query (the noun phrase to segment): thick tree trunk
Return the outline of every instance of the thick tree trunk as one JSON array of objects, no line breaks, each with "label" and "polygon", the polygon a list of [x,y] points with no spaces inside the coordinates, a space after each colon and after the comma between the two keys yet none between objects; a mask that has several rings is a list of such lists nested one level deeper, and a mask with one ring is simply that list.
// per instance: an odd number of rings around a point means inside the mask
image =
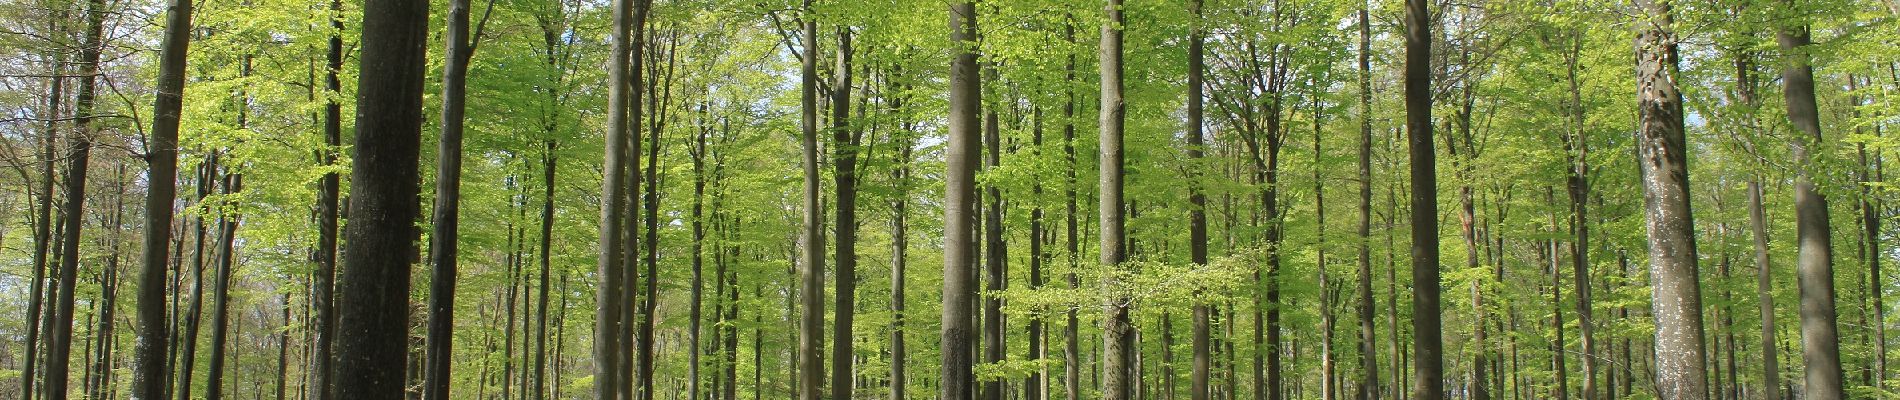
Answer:
[{"label": "thick tree trunk", "polygon": [[1678,65],[1676,37],[1672,25],[1672,12],[1669,3],[1638,0],[1642,15],[1637,39],[1639,112],[1638,153],[1643,182],[1651,268],[1652,303],[1655,321],[1657,393],[1662,398],[1698,400],[1706,398],[1707,392],[1700,295],[1686,159],[1682,97],[1676,86]]},{"label": "thick tree trunk", "polygon": [[[1121,264],[1126,261],[1126,230],[1124,217],[1123,176],[1123,136],[1125,112],[1123,93],[1123,0],[1108,0],[1104,10],[1106,17],[1101,29],[1100,54],[1101,97],[1100,102],[1099,175],[1100,263],[1118,273],[1128,271]],[[1103,400],[1133,400],[1134,396],[1136,346],[1134,329],[1131,324],[1129,299],[1122,295],[1111,294],[1105,299],[1103,327]],[[1101,284],[1112,293],[1120,290],[1120,279],[1111,274]]]},{"label": "thick tree trunk", "polygon": [[638,101],[638,94],[633,85],[632,51],[636,41],[631,37],[634,24],[634,3],[642,0],[615,0],[612,5],[612,46],[609,64],[609,105],[603,171],[598,264],[599,288],[596,292],[596,322],[594,339],[595,373],[595,398],[607,400],[625,400],[621,378],[625,376],[623,354],[630,345],[621,333],[626,330],[623,299],[626,295],[625,257],[626,208],[628,204],[627,171],[627,146],[637,120],[631,120],[629,111]]},{"label": "thick tree trunk", "polygon": [[405,382],[400,378],[408,360],[410,262],[414,259],[417,236],[419,161],[422,91],[426,61],[428,2],[416,0],[368,0],[364,5],[363,38],[351,186],[352,223],[345,230],[351,247],[345,256],[338,298],[342,300],[338,321],[335,373],[336,396],[343,399],[392,400],[405,398]]},{"label": "thick tree trunk", "polygon": [[60,213],[63,217],[59,242],[59,264],[55,276],[58,282],[53,294],[52,313],[49,321],[45,377],[45,400],[65,400],[68,396],[69,371],[74,313],[74,302],[82,227],[88,164],[93,144],[92,121],[94,117],[96,84],[103,45],[103,23],[107,12],[104,0],[90,0],[87,7],[87,30],[80,60],[80,81],[74,109],[74,131],[66,157],[67,164],[64,179],[65,200]]},{"label": "thick tree trunk", "polygon": [[1799,246],[1797,272],[1799,292],[1804,374],[1804,398],[1810,400],[1830,400],[1842,398],[1844,394],[1836,311],[1830,223],[1826,198],[1814,184],[1812,176],[1816,163],[1811,160],[1811,149],[1823,146],[1812,69],[1810,65],[1808,27],[1803,25],[1785,29],[1776,34],[1780,49],[1791,59],[1781,72],[1789,120],[1800,133],[1792,143],[1796,171],[1795,184],[1796,215]]},{"label": "thick tree trunk", "polygon": [[167,343],[171,334],[166,318],[164,281],[168,265],[176,191],[177,148],[187,54],[191,33],[192,0],[172,0],[167,11],[167,24],[159,58],[159,71],[150,140],[148,144],[144,236],[144,248],[138,280],[137,307],[138,327],[131,398],[140,399],[163,399],[166,380]]},{"label": "thick tree trunk", "polygon": [[1412,324],[1415,347],[1413,399],[1436,400],[1444,397],[1443,376],[1443,352],[1441,326],[1438,229],[1436,164],[1433,143],[1431,112],[1431,49],[1433,21],[1430,14],[1430,2],[1425,0],[1406,0],[1406,56],[1404,71],[1406,118],[1410,158],[1412,263],[1413,287]]},{"label": "thick tree trunk", "polygon": [[946,160],[944,214],[944,263],[940,343],[942,358],[939,400],[970,400],[975,398],[974,353],[974,304],[976,297],[974,236],[975,176],[979,153],[978,121],[981,83],[977,63],[977,17],[975,5],[967,0],[949,4],[950,39],[957,49],[950,66],[949,135],[946,145]]}]

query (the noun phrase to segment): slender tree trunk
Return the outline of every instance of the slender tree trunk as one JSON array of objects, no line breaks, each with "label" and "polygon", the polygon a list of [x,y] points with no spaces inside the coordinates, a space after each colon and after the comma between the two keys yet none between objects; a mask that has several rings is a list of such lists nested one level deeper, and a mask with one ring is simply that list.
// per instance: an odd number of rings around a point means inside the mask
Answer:
[{"label": "slender tree trunk", "polygon": [[46,355],[45,388],[46,400],[65,400],[68,396],[69,371],[74,313],[74,302],[83,218],[87,172],[93,141],[92,122],[95,102],[96,78],[103,49],[103,23],[107,12],[104,0],[90,0],[87,9],[87,30],[83,47],[81,51],[80,82],[74,109],[74,132],[66,157],[67,169],[64,175],[65,203],[62,207],[62,231],[60,235],[60,259],[56,277],[58,285],[54,292]]},{"label": "slender tree trunk", "polygon": [[[1066,56],[1065,69],[1065,81],[1065,102],[1063,111],[1064,133],[1065,176],[1066,180],[1065,191],[1066,209],[1065,236],[1068,264],[1068,270],[1065,274],[1070,290],[1080,289],[1078,272],[1081,260],[1078,229],[1078,188],[1077,171],[1079,167],[1074,146],[1076,141],[1075,133],[1077,96],[1074,88],[1076,80],[1076,55],[1072,52]],[[1066,313],[1064,336],[1065,400],[1078,400],[1081,395],[1081,349],[1079,343],[1079,318],[1077,309],[1071,308]],[[1068,15],[1064,27],[1065,40],[1072,48],[1076,44],[1073,15]]]},{"label": "slender tree trunk", "polygon": [[[907,371],[906,325],[910,316],[906,310],[906,296],[905,289],[908,285],[906,273],[909,244],[907,225],[911,183],[912,141],[907,137],[896,141],[897,149],[892,176],[895,188],[892,205],[892,223],[891,227],[892,247],[891,303],[892,325],[890,336],[891,367],[889,384],[891,388],[890,400],[906,400],[909,382]],[[892,102],[893,113],[901,115],[905,109],[895,98]],[[901,124],[900,134],[908,134],[913,126],[906,122]]]},{"label": "slender tree trunk", "polygon": [[[197,347],[201,324],[202,309],[204,294],[204,263],[206,227],[202,212],[194,219],[192,296],[185,315],[185,335],[180,338],[180,363],[171,373],[176,376],[177,395],[179,400],[190,400],[193,389],[192,383],[195,378]],[[212,152],[206,156],[206,160],[201,163],[197,172],[197,202],[203,204],[215,188],[214,172],[218,164],[218,153]]]},{"label": "slender tree trunk", "polygon": [[1642,171],[1651,268],[1652,302],[1655,311],[1657,391],[1658,397],[1695,400],[1707,397],[1700,294],[1686,160],[1682,100],[1676,85],[1678,57],[1671,7],[1668,3],[1638,0],[1643,15],[1636,42],[1639,50],[1638,64],[1639,126],[1638,135],[1639,165]]},{"label": "slender tree trunk", "polygon": [[[693,194],[691,214],[692,243],[691,256],[691,296],[689,316],[689,336],[688,399],[700,400],[701,374],[701,353],[703,286],[703,260],[704,244],[706,237],[704,219],[706,175],[705,166],[707,136],[711,128],[707,126],[699,126],[692,145],[691,160],[693,167]],[[710,120],[710,112],[702,106],[702,114]],[[723,279],[724,263],[720,263],[721,275],[715,279]],[[716,285],[715,297],[719,296],[721,288]],[[716,303],[715,316],[722,315]],[[717,347],[717,333],[713,347]]]},{"label": "slender tree trunk", "polygon": [[1792,143],[1796,167],[1795,188],[1797,227],[1799,244],[1797,272],[1801,303],[1800,308],[1804,374],[1804,399],[1829,400],[1842,398],[1844,394],[1833,280],[1831,232],[1826,198],[1813,183],[1811,149],[1823,146],[1814,88],[1814,80],[1808,52],[1809,38],[1808,27],[1804,24],[1779,31],[1776,37],[1781,51],[1791,59],[1781,72],[1789,120],[1801,133]]},{"label": "slender tree trunk", "polygon": [[[215,400],[224,398],[224,378],[227,341],[227,332],[230,328],[229,315],[229,304],[231,281],[233,274],[235,255],[235,234],[239,224],[239,214],[234,210],[221,210],[219,218],[219,250],[217,254],[213,302],[212,327],[210,355],[207,373],[206,387],[206,398]],[[242,173],[227,172],[222,186],[226,196],[236,195],[241,189],[242,181]],[[227,204],[219,208],[235,205]]]},{"label": "slender tree trunk", "polygon": [[[48,278],[49,253],[53,246],[53,227],[56,223],[53,211],[56,162],[58,155],[59,120],[62,100],[65,96],[65,61],[64,52],[57,52],[54,57],[50,73],[51,77],[46,114],[48,118],[44,134],[40,139],[41,150],[39,156],[41,179],[38,183],[38,195],[34,230],[33,276],[30,284],[24,345],[24,355],[20,387],[22,400],[31,400],[35,393],[36,374],[35,370],[41,360],[39,356],[42,313],[45,304],[46,290],[52,283]],[[51,31],[60,31],[59,21],[50,21]],[[153,155],[160,155],[164,150],[154,146]]]},{"label": "slender tree trunk", "polygon": [[1423,0],[1406,0],[1406,27],[1405,96],[1409,150],[1410,155],[1412,263],[1413,286],[1412,323],[1416,355],[1414,361],[1415,385],[1412,398],[1420,400],[1436,400],[1444,397],[1443,378],[1443,354],[1440,309],[1439,251],[1437,229],[1437,189],[1435,153],[1433,147],[1431,111],[1431,47],[1433,22],[1430,13],[1430,2]]},{"label": "slender tree trunk", "polygon": [[801,29],[801,43],[805,46],[801,54],[802,71],[801,80],[801,163],[803,171],[801,210],[802,219],[799,241],[801,251],[798,264],[798,274],[800,285],[800,316],[797,347],[799,380],[797,388],[798,400],[820,400],[825,376],[823,360],[824,289],[823,281],[824,243],[818,159],[818,139],[819,109],[817,89],[817,23],[811,0],[805,0],[800,17]]},{"label": "slender tree trunk", "polygon": [[[987,202],[983,207],[983,259],[984,289],[986,293],[998,293],[1006,288],[1006,244],[1003,237],[1003,196],[999,187],[994,184],[986,184],[978,202]],[[982,344],[985,362],[992,364],[1000,363],[1006,359],[1005,319],[1002,313],[1002,299],[994,295],[985,295],[981,297],[982,307]],[[986,172],[1000,167],[1001,146],[997,107],[986,109],[983,126],[983,144],[985,155],[983,168]],[[985,381],[978,397],[985,400],[1003,400],[1006,395],[1003,379]],[[986,80],[1000,81],[996,63],[992,62],[985,66]]]},{"label": "slender tree trunk", "polygon": [[1597,355],[1593,322],[1589,267],[1589,234],[1587,205],[1590,194],[1588,179],[1589,139],[1586,134],[1586,110],[1581,98],[1580,82],[1578,76],[1583,36],[1577,33],[1567,58],[1567,79],[1570,89],[1570,127],[1564,141],[1565,153],[1570,159],[1570,172],[1566,180],[1571,212],[1568,224],[1575,241],[1571,247],[1571,256],[1578,323],[1583,381],[1579,390],[1584,399],[1597,399]]},{"label": "slender tree trunk", "polygon": [[444,37],[445,57],[441,88],[442,93],[441,129],[437,152],[438,156],[429,258],[432,262],[430,281],[424,396],[428,400],[448,400],[450,388],[454,326],[455,289],[458,272],[458,250],[463,138],[467,97],[466,82],[475,39],[470,38],[470,0],[450,0],[448,4],[448,21]]},{"label": "slender tree trunk", "polygon": [[854,318],[856,301],[857,227],[857,171],[859,136],[851,126],[850,109],[850,93],[852,89],[852,33],[849,27],[836,27],[838,45],[830,97],[831,107],[833,166],[834,170],[836,249],[834,256],[835,311],[832,342],[831,399],[852,399],[855,386]]},{"label": "slender tree trunk", "polygon": [[[306,373],[311,376],[307,400],[330,400],[334,394],[332,370],[334,360],[333,345],[336,333],[335,280],[338,249],[340,182],[340,174],[333,171],[325,174],[320,180],[317,206],[319,231],[312,282],[313,336],[311,364]],[[331,22],[325,73],[326,92],[341,95],[340,77],[343,61],[341,0],[331,0],[329,11]],[[341,107],[337,101],[327,101],[324,107],[324,138],[326,146],[318,152],[319,162],[325,166],[337,163],[336,153],[341,149]]]},{"label": "slender tree trunk", "polygon": [[[1099,173],[1100,263],[1120,273],[1129,271],[1122,263],[1126,261],[1126,232],[1123,199],[1123,127],[1125,115],[1122,55],[1123,17],[1122,0],[1108,0],[1104,10],[1106,17],[1101,29],[1100,56],[1101,94],[1100,104]],[[1134,382],[1135,355],[1138,351],[1131,322],[1129,300],[1123,295],[1109,295],[1104,304],[1103,400],[1130,400],[1135,399]],[[1111,292],[1120,290],[1121,280],[1112,274],[1101,283]]]},{"label": "slender tree trunk", "polygon": [[369,0],[365,3],[354,161],[351,183],[351,210],[358,210],[346,232],[352,250],[345,254],[339,297],[342,301],[338,321],[335,373],[336,397],[348,399],[391,400],[404,398],[404,381],[399,378],[408,361],[410,267],[416,251],[413,241],[417,240],[419,158],[422,91],[426,61],[428,2],[415,0]]},{"label": "slender tree trunk", "polygon": [[131,397],[139,399],[164,399],[166,379],[167,344],[170,334],[166,318],[164,281],[168,264],[176,191],[177,147],[187,54],[191,33],[192,0],[172,0],[167,11],[167,24],[159,58],[159,71],[150,140],[148,145],[144,234],[144,248],[139,275],[137,296],[138,338],[135,345],[135,359]]},{"label": "slender tree trunk", "polygon": [[1359,25],[1358,68],[1359,89],[1360,133],[1358,149],[1359,192],[1357,239],[1357,284],[1355,290],[1359,328],[1359,348],[1360,354],[1359,367],[1363,374],[1359,385],[1354,395],[1354,400],[1368,400],[1381,396],[1376,345],[1375,302],[1373,298],[1370,242],[1372,189],[1371,150],[1372,146],[1371,107],[1370,37],[1370,20],[1366,5],[1362,4],[1358,11]]},{"label": "slender tree trunk", "polygon": [[[1204,60],[1205,32],[1203,16],[1204,0],[1190,0],[1188,6],[1192,19],[1189,32],[1187,86],[1187,155],[1192,165],[1199,166],[1205,154],[1204,90],[1206,69]],[[1195,298],[1192,308],[1192,323],[1191,346],[1193,354],[1189,393],[1191,400],[1210,400],[1210,372],[1212,357],[1210,349],[1210,327],[1213,312],[1204,299]],[[1189,171],[1189,232],[1190,262],[1198,266],[1208,265],[1206,202],[1206,195],[1200,180],[1199,168],[1191,167]]]}]

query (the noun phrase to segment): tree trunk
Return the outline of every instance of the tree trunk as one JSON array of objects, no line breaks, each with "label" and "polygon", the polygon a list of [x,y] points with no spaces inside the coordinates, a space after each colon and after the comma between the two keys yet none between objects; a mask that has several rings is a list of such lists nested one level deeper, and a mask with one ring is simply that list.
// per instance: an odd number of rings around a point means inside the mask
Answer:
[{"label": "tree trunk", "polygon": [[64,182],[65,202],[61,211],[60,258],[56,277],[58,285],[54,292],[53,312],[49,321],[44,388],[47,400],[65,400],[68,396],[69,371],[74,313],[74,301],[82,226],[88,165],[93,143],[92,122],[95,102],[96,78],[103,49],[103,23],[107,12],[104,0],[90,0],[87,9],[87,29],[84,46],[81,50],[80,82],[74,108],[74,133],[66,157],[68,163]]},{"label": "tree trunk", "polygon": [[[906,310],[906,293],[907,279],[906,272],[909,243],[907,224],[911,183],[912,143],[910,138],[896,140],[898,148],[892,174],[895,190],[893,197],[891,234],[892,240],[892,255],[891,298],[892,326],[890,337],[891,367],[889,384],[891,388],[890,400],[906,400],[908,390],[906,332],[906,323],[910,316]],[[900,113],[905,109],[893,99],[893,112]],[[907,121],[899,132],[909,132],[911,127]]]},{"label": "tree trunk", "polygon": [[627,147],[635,121],[630,121],[629,111],[638,101],[638,93],[633,88],[632,50],[635,40],[631,37],[634,21],[634,3],[642,0],[615,0],[612,5],[613,32],[609,68],[609,93],[608,128],[605,141],[599,247],[597,271],[600,280],[596,294],[595,359],[595,398],[609,400],[625,400],[620,379],[625,375],[622,353],[631,345],[623,340],[625,328],[623,300],[627,293],[624,267],[627,195],[631,190],[625,187],[629,180],[625,175],[629,164]]},{"label": "tree trunk", "polygon": [[426,343],[425,400],[447,400],[449,396],[453,350],[455,290],[458,277],[458,251],[463,137],[467,96],[466,85],[470,59],[474,48],[469,26],[470,0],[450,0],[448,4],[448,19],[445,36],[445,57],[441,88],[442,105],[433,215],[429,258],[432,262]]},{"label": "tree trunk", "polygon": [[1577,33],[1567,58],[1567,79],[1570,89],[1570,127],[1564,141],[1565,153],[1569,159],[1570,170],[1566,180],[1571,212],[1568,224],[1575,241],[1571,247],[1573,277],[1577,298],[1575,307],[1578,318],[1582,372],[1583,378],[1579,393],[1586,399],[1596,399],[1597,375],[1597,354],[1594,332],[1588,256],[1589,252],[1588,201],[1590,194],[1588,179],[1589,139],[1586,134],[1586,110],[1581,98],[1580,82],[1578,76],[1583,34]]},{"label": "tree trunk", "polygon": [[819,118],[817,61],[816,46],[817,31],[816,15],[812,9],[812,0],[805,0],[800,17],[801,29],[801,42],[805,47],[801,54],[801,162],[803,173],[801,208],[802,219],[799,240],[801,251],[798,264],[801,309],[797,345],[799,379],[797,388],[798,400],[820,400],[825,376],[823,360],[824,289],[823,280],[824,244],[818,158],[818,130]]},{"label": "tree trunk", "polygon": [[1414,366],[1415,384],[1412,398],[1419,400],[1437,400],[1444,396],[1442,360],[1443,354],[1441,326],[1437,196],[1436,164],[1433,143],[1431,112],[1431,49],[1433,21],[1430,15],[1430,2],[1423,0],[1406,0],[1406,56],[1404,76],[1407,130],[1410,156],[1412,264],[1413,285],[1412,324],[1415,348]]},{"label": "tree trunk", "polygon": [[[1100,263],[1118,273],[1131,272],[1119,264],[1126,262],[1126,245],[1123,197],[1123,127],[1125,115],[1122,53],[1123,19],[1122,0],[1108,0],[1105,9],[1106,19],[1101,27],[1100,56],[1101,94],[1100,102],[1099,175]],[[1103,400],[1133,400],[1135,395],[1133,391],[1136,347],[1128,301],[1125,295],[1109,294],[1104,303]],[[1101,284],[1112,293],[1120,290],[1120,279],[1111,274]]]},{"label": "tree trunk", "polygon": [[1844,397],[1843,375],[1839,352],[1830,224],[1826,198],[1813,183],[1812,174],[1816,164],[1811,159],[1811,148],[1823,146],[1808,46],[1810,41],[1807,25],[1799,25],[1779,31],[1776,37],[1782,53],[1788,54],[1791,62],[1783,67],[1784,98],[1790,122],[1802,133],[1791,142],[1796,171],[1795,184],[1796,215],[1799,246],[1797,272],[1799,292],[1804,374],[1804,398],[1811,400],[1832,400]]},{"label": "tree trunk", "polygon": [[[228,207],[235,208],[235,204],[231,204],[226,200],[227,204],[221,204],[219,212],[219,249],[216,261],[216,281],[214,285],[211,344],[206,384],[206,398],[215,400],[224,398],[224,379],[226,352],[227,332],[230,328],[229,315],[229,294],[235,259],[235,234],[239,224],[239,214],[234,210],[223,210]],[[223,190],[226,196],[236,195],[241,189],[242,181],[242,173],[227,172],[224,178]]]},{"label": "tree trunk", "polygon": [[1359,367],[1363,374],[1361,381],[1354,395],[1354,400],[1369,400],[1382,395],[1378,378],[1377,337],[1374,317],[1376,304],[1373,298],[1370,242],[1372,189],[1371,150],[1372,146],[1371,107],[1370,32],[1370,20],[1366,5],[1362,4],[1358,11],[1359,25],[1358,72],[1359,85],[1360,131],[1358,151],[1359,192],[1357,239],[1357,284],[1355,289],[1360,333],[1359,349],[1360,353]]},{"label": "tree trunk", "polygon": [[[1064,131],[1065,176],[1066,180],[1065,191],[1066,209],[1065,240],[1069,270],[1065,275],[1071,290],[1080,289],[1078,271],[1081,260],[1078,229],[1078,188],[1077,171],[1079,167],[1074,146],[1076,141],[1075,130],[1077,96],[1074,88],[1076,80],[1076,55],[1072,52],[1066,56],[1065,69],[1065,102],[1063,111]],[[1078,400],[1081,395],[1081,349],[1079,343],[1079,317],[1076,308],[1070,308],[1066,313],[1064,336],[1065,400]],[[1064,26],[1065,41],[1073,48],[1076,44],[1073,15],[1067,15]]]},{"label": "tree trunk", "polygon": [[[22,400],[31,400],[35,392],[36,375],[35,370],[39,363],[41,324],[45,316],[42,312],[45,305],[46,289],[53,283],[48,280],[49,253],[53,246],[53,226],[57,223],[53,212],[56,160],[60,156],[57,149],[61,103],[65,96],[64,75],[66,70],[64,52],[56,52],[50,72],[51,77],[46,114],[48,118],[44,134],[40,139],[41,147],[39,157],[41,179],[38,183],[38,198],[34,219],[34,232],[33,275],[30,284],[24,345],[24,355],[20,387]],[[48,23],[54,32],[61,29],[57,20]],[[160,155],[165,150],[155,145],[152,155]],[[155,125],[154,135],[160,133]]]},{"label": "tree trunk", "polygon": [[[185,334],[180,338],[179,365],[170,372],[175,376],[178,400],[191,400],[195,373],[198,339],[200,331],[204,291],[204,263],[206,227],[202,212],[194,218],[192,297],[183,317],[185,321]],[[211,194],[215,188],[214,172],[218,164],[218,153],[212,152],[206,156],[206,160],[201,163],[197,172],[197,200],[201,205]]]},{"label": "tree trunk", "polygon": [[1675,82],[1678,69],[1676,37],[1672,25],[1672,13],[1669,3],[1639,0],[1644,22],[1637,38],[1639,111],[1638,152],[1644,190],[1651,265],[1652,305],[1655,309],[1657,393],[1662,398],[1697,400],[1707,396],[1700,296],[1686,159],[1682,99]]},{"label": "tree trunk", "polygon": [[[1187,154],[1191,165],[1199,165],[1205,154],[1204,109],[1205,62],[1204,57],[1205,29],[1203,25],[1203,0],[1190,0],[1188,6],[1192,19],[1189,32],[1187,86]],[[1204,299],[1195,298],[1192,308],[1192,331],[1191,335],[1192,361],[1189,392],[1191,400],[1210,400],[1210,371],[1212,358],[1210,350],[1210,328],[1212,311]],[[1208,239],[1205,195],[1197,168],[1189,168],[1189,230],[1190,262],[1198,266],[1204,266],[1209,262],[1207,246]]]},{"label": "tree trunk", "polygon": [[[1002,299],[994,294],[1006,288],[1006,244],[1003,237],[1003,196],[999,187],[993,184],[986,184],[979,202],[988,202],[983,207],[983,268],[985,293],[993,293],[982,296],[982,344],[985,363],[998,364],[1006,359],[1005,320],[1002,311]],[[986,109],[983,126],[984,168],[986,173],[1000,167],[1001,146],[997,107]],[[1003,400],[1006,395],[1003,379],[985,381],[979,394],[981,400]],[[986,80],[1000,81],[996,63],[992,62],[985,66]]]},{"label": "tree trunk", "polygon": [[[312,282],[313,336],[311,364],[306,372],[311,376],[308,396],[308,400],[330,400],[334,394],[332,370],[334,361],[333,346],[336,332],[335,279],[338,249],[340,174],[333,171],[324,174],[320,181],[317,206],[319,231]],[[326,61],[325,83],[327,92],[341,95],[340,77],[343,59],[342,31],[343,25],[341,15],[332,15]],[[318,152],[318,162],[327,166],[337,163],[336,153],[341,151],[341,111],[339,102],[326,101],[324,108],[324,133],[325,147]],[[329,13],[341,14],[341,0],[331,0]]]},{"label": "tree trunk", "polygon": [[351,183],[351,210],[357,210],[346,232],[352,250],[345,254],[339,297],[342,301],[338,322],[335,373],[336,396],[344,399],[387,400],[404,399],[404,381],[400,378],[408,360],[410,262],[414,259],[417,234],[420,130],[429,2],[413,0],[369,0],[365,2],[356,130]]},{"label": "tree trunk", "polygon": [[[191,33],[192,0],[172,0],[167,11],[167,24],[159,58],[159,71],[150,140],[148,145],[144,234],[144,248],[138,280],[137,306],[138,330],[131,397],[142,399],[164,399],[166,379],[167,344],[170,336],[166,316],[164,281],[168,264],[176,191],[177,147],[187,54]],[[30,366],[26,375],[31,379]]]},{"label": "tree trunk", "polygon": [[855,388],[854,345],[855,333],[854,327],[857,251],[857,175],[860,137],[851,126],[850,109],[850,93],[852,89],[852,33],[849,27],[836,27],[838,44],[830,96],[831,108],[833,165],[834,171],[836,245],[834,259],[835,310],[832,346],[831,399],[851,399]]},{"label": "tree trunk", "polygon": [[973,309],[976,298],[974,235],[975,175],[979,154],[978,119],[981,84],[977,64],[977,17],[975,5],[967,0],[951,3],[949,10],[950,39],[957,49],[950,66],[949,137],[946,146],[946,160],[944,214],[944,270],[943,277],[940,348],[942,360],[939,400],[969,400],[975,398]]}]

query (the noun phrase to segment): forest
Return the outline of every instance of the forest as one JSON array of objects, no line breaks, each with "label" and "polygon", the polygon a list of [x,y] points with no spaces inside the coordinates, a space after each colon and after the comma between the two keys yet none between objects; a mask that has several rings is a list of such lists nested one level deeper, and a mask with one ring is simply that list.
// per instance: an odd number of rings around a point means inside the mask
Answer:
[{"label": "forest", "polygon": [[11,0],[0,5],[0,316],[0,388],[4,399],[611,400],[831,400],[1900,399],[1900,375],[1890,368],[1895,283],[1881,266],[1900,261],[1900,188],[1884,178],[1884,156],[1900,153],[1900,106],[1900,1],[1873,0]]}]

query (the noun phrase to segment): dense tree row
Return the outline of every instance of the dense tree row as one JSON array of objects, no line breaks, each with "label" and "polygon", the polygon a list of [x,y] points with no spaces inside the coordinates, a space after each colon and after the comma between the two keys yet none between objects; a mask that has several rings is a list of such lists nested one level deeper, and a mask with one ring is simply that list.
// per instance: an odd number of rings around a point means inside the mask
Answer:
[{"label": "dense tree row", "polygon": [[137,1],[22,0],[0,6],[0,310],[0,323],[0,398],[544,399],[979,399],[1819,399],[1899,397],[1888,335],[1896,192],[1883,175],[1900,98],[1900,6],[1878,0],[1536,1],[1185,0],[1175,1],[559,0]]}]

